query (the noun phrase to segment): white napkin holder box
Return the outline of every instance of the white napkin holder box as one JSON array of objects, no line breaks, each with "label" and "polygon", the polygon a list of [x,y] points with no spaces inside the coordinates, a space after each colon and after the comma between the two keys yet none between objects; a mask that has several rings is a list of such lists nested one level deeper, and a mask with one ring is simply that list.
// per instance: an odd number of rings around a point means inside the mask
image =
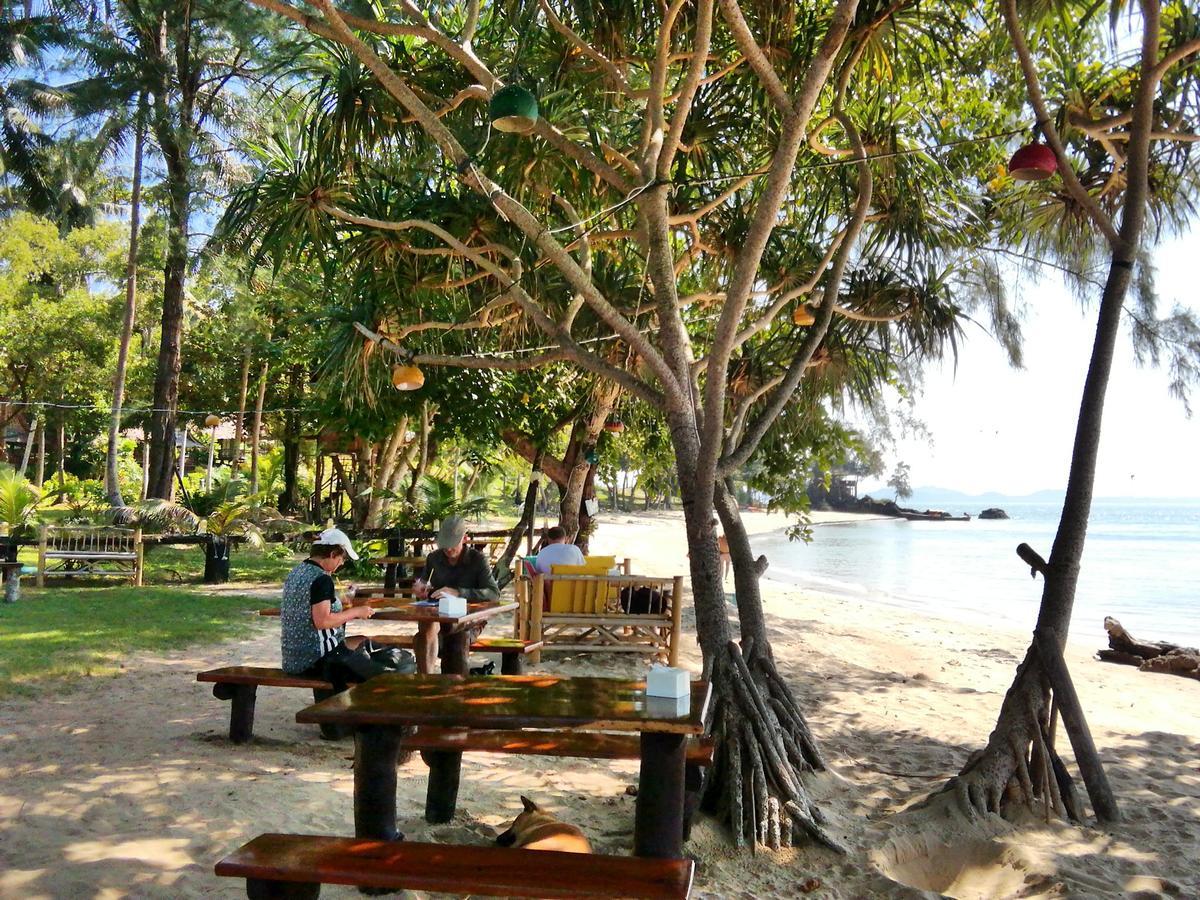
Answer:
[{"label": "white napkin holder box", "polygon": [[438,609],[439,615],[453,617],[462,616],[467,613],[467,602],[465,598],[458,596],[441,596],[438,601]]},{"label": "white napkin holder box", "polygon": [[660,665],[651,665],[646,681],[646,693],[648,697],[676,698],[690,696],[690,676],[688,670]]}]

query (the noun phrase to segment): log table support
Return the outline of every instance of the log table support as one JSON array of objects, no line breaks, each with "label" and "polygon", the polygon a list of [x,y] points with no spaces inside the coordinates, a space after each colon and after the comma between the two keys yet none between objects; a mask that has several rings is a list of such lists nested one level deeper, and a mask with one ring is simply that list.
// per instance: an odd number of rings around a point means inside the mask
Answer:
[{"label": "log table support", "polygon": [[636,800],[634,834],[634,855],[642,857],[682,858],[686,746],[686,736],[682,734],[642,732],[641,737],[641,764],[638,795]]},{"label": "log table support", "polygon": [[218,683],[213,686],[213,694],[216,698],[231,701],[231,708],[229,734],[230,742],[237,744],[246,743],[252,739],[255,711],[257,686],[253,684],[240,684]]},{"label": "log table support", "polygon": [[321,883],[275,881],[252,878],[246,878],[246,889],[248,900],[319,900]]},{"label": "log table support", "polygon": [[371,726],[360,726],[355,733],[354,791],[355,837],[385,840],[403,840],[403,835],[396,826],[396,801],[397,767],[399,758],[401,734],[393,729]]},{"label": "log table support", "polygon": [[455,813],[460,780],[462,752],[423,751],[422,756],[429,767],[425,820],[432,824],[439,824],[451,821]]}]

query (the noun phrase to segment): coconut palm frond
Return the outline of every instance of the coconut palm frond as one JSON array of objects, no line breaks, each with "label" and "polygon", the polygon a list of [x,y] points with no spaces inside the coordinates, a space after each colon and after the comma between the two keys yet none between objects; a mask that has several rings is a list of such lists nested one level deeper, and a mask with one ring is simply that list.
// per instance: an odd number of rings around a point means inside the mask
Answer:
[{"label": "coconut palm frond", "polygon": [[124,506],[112,508],[108,514],[117,524],[144,525],[160,526],[172,531],[196,531],[199,527],[201,519],[186,507],[172,501],[161,499],[148,499]]}]

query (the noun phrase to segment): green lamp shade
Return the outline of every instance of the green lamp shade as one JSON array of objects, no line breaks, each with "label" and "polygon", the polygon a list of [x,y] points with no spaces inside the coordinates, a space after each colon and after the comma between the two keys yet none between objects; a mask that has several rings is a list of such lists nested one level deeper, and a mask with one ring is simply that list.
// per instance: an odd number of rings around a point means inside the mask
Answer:
[{"label": "green lamp shade", "polygon": [[539,115],[536,97],[529,91],[518,85],[507,85],[493,95],[490,102],[489,111],[493,126],[498,130],[510,133],[527,133],[535,127]]}]

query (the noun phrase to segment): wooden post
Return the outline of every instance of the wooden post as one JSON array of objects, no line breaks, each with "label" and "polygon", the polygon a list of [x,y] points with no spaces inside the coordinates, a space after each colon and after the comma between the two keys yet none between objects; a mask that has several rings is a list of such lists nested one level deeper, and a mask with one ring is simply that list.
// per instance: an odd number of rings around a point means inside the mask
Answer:
[{"label": "wooden post", "polygon": [[355,837],[382,840],[394,840],[403,838],[396,825],[396,794],[397,772],[401,735],[397,730],[376,726],[361,726],[355,732],[354,785]]},{"label": "wooden post", "polygon": [[635,809],[634,840],[634,855],[642,857],[669,858],[681,858],[682,854],[686,750],[686,736],[682,734],[643,732],[641,736],[641,763],[638,792]]},{"label": "wooden post", "polygon": [[1121,816],[1085,720],[1082,708],[1071,680],[1068,668],[1060,650],[1054,629],[1042,628],[1034,632],[1034,639],[1043,668],[1049,680],[1088,793],[1098,820],[1104,824],[1121,821]]},{"label": "wooden post", "polygon": [[675,576],[672,585],[672,607],[671,614],[672,620],[668,659],[670,666],[676,667],[678,659],[681,625],[683,582],[683,576]]},{"label": "wooden post", "polygon": [[39,556],[38,560],[37,585],[39,588],[44,587],[45,577],[46,557],[48,538],[48,527],[44,525],[39,528]]},{"label": "wooden post", "polygon": [[[529,602],[529,640],[535,641],[542,641],[542,627],[543,605],[545,593],[545,575],[539,571],[533,578]],[[535,665],[540,664],[541,658],[541,649],[531,653],[531,662]]]},{"label": "wooden post", "polygon": [[632,562],[631,558],[626,557],[623,561],[622,566],[623,575],[628,576],[632,575]]},{"label": "wooden post", "polygon": [[144,547],[141,528],[139,526],[135,528],[133,537],[134,543],[134,550],[136,555],[133,582],[133,586],[138,587],[142,586],[143,581]]}]

